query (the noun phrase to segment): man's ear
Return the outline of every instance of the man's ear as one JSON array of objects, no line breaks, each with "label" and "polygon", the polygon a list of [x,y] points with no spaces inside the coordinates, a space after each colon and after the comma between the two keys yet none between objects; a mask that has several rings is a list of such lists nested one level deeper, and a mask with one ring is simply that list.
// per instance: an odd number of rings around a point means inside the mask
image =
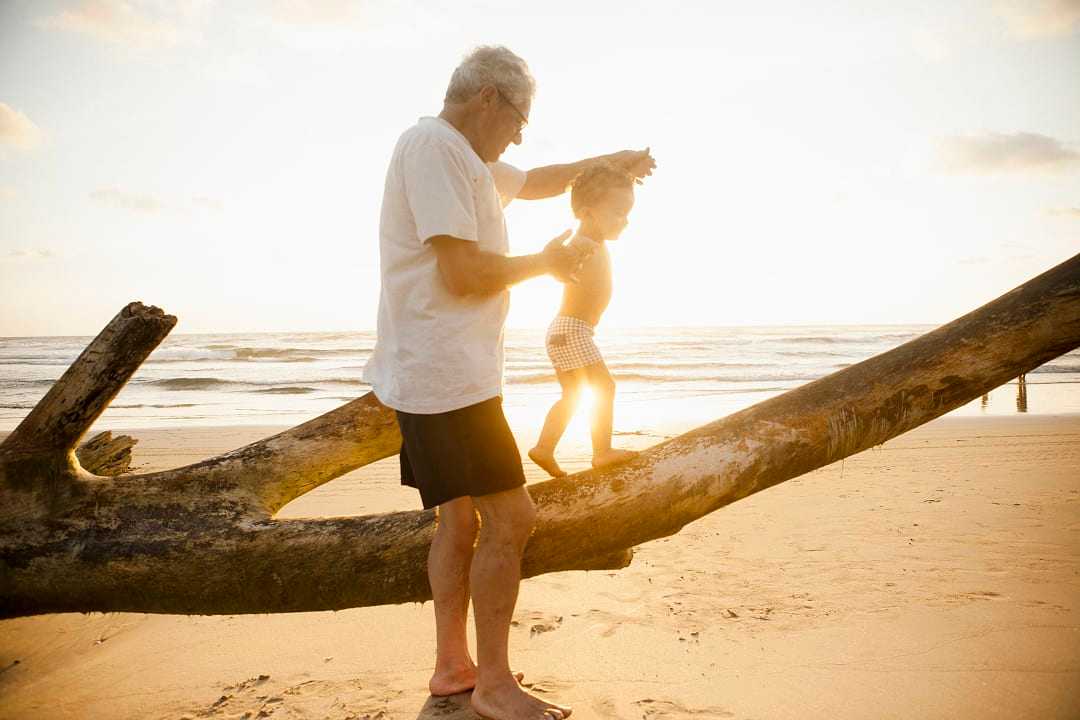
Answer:
[{"label": "man's ear", "polygon": [[493,85],[489,84],[482,87],[479,93],[480,97],[483,102],[483,106],[486,107],[498,101],[498,89]]}]

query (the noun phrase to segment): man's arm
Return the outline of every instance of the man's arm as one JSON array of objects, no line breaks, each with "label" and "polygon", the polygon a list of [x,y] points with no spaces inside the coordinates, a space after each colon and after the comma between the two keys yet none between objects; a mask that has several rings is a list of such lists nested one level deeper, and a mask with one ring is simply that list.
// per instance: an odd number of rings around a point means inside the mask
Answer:
[{"label": "man's arm", "polygon": [[575,282],[574,274],[582,262],[582,252],[576,248],[566,247],[562,244],[571,233],[568,230],[548,243],[543,252],[532,255],[509,257],[479,250],[477,243],[445,235],[435,236],[429,239],[436,252],[440,275],[451,293],[458,296],[498,293],[510,286],[539,275],[551,274],[563,282]]},{"label": "man's arm", "polygon": [[574,163],[550,165],[532,169],[527,172],[526,180],[517,198],[530,200],[543,199],[563,194],[576,177],[591,165],[597,162],[609,162],[622,166],[638,180],[649,175],[656,166],[648,148],[640,151],[627,150],[585,159]]}]

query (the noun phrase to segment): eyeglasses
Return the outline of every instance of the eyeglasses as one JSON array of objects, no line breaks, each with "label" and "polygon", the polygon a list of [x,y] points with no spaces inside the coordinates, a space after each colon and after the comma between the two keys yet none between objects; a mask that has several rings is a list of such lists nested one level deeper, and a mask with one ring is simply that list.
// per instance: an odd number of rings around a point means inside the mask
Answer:
[{"label": "eyeglasses", "polygon": [[512,108],[519,118],[519,125],[518,132],[521,133],[528,124],[528,120],[524,114],[519,110],[517,106],[513,103],[504,95],[500,89],[496,88],[499,97],[508,105]]}]

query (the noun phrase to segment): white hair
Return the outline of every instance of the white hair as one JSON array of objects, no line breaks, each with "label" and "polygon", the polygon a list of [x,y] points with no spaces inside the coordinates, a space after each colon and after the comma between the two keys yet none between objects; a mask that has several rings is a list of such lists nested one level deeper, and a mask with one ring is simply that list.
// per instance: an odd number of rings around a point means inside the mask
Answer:
[{"label": "white hair", "polygon": [[530,103],[535,92],[535,81],[525,61],[504,46],[479,46],[466,56],[453,73],[443,102],[450,103],[465,102],[487,85],[493,85],[512,103],[519,105]]}]

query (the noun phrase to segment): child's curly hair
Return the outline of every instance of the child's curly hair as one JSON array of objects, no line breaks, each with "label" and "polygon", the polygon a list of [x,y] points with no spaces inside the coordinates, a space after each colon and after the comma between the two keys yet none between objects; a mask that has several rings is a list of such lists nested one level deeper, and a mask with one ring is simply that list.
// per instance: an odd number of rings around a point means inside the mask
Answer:
[{"label": "child's curly hair", "polygon": [[620,166],[610,162],[604,161],[592,164],[575,178],[572,184],[571,197],[571,206],[575,216],[580,218],[581,212],[585,209],[593,206],[598,202],[612,189],[633,188],[634,184],[634,179],[633,175]]}]

